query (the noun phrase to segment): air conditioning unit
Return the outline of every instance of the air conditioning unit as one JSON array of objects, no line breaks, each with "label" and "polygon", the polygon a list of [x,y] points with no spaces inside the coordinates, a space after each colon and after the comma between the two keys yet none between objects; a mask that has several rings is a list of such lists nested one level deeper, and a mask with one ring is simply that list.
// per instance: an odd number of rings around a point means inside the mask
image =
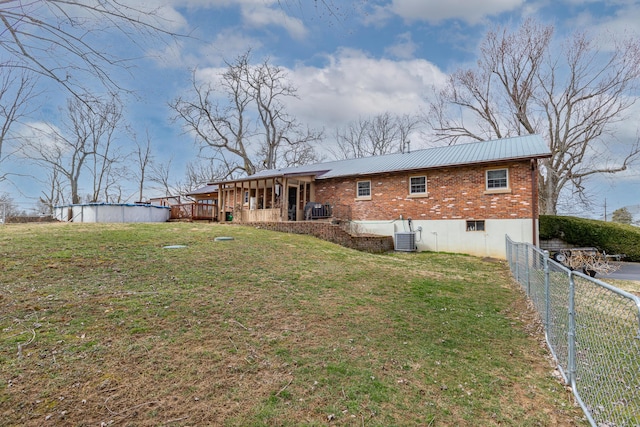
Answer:
[{"label": "air conditioning unit", "polygon": [[394,245],[396,251],[403,251],[412,252],[417,250],[415,239],[415,232],[396,232],[394,238]]}]

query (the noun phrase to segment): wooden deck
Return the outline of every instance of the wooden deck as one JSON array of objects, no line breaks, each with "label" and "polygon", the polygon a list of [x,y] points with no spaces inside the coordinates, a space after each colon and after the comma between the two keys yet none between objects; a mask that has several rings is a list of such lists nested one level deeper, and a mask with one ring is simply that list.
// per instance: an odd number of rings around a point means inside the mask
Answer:
[{"label": "wooden deck", "polygon": [[172,205],[171,208],[170,220],[202,220],[217,221],[217,206],[209,203],[201,203],[195,202],[186,204]]}]

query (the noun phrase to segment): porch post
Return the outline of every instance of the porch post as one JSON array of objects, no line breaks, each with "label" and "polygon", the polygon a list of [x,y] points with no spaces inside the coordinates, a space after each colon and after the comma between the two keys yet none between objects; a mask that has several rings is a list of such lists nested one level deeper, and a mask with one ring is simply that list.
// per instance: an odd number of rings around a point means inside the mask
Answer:
[{"label": "porch post", "polygon": [[288,183],[288,178],[283,177],[283,181],[281,191],[281,208],[280,221],[288,221],[288,190],[289,192]]},{"label": "porch post", "polygon": [[233,192],[234,202],[233,204],[232,215],[235,215],[236,206],[237,202],[237,183],[234,183]]},{"label": "porch post", "polygon": [[302,208],[301,215],[303,219],[307,219],[305,218],[304,217],[304,207],[305,207],[308,200],[307,199],[307,183],[306,181],[302,181],[303,185],[302,205]]},{"label": "porch post", "polygon": [[218,222],[224,222],[225,219],[224,216],[219,214],[224,213],[224,184],[218,184]]},{"label": "porch post", "polygon": [[271,208],[273,209],[275,206],[275,192],[276,182],[275,178],[272,178],[271,180],[272,184],[271,197]]}]

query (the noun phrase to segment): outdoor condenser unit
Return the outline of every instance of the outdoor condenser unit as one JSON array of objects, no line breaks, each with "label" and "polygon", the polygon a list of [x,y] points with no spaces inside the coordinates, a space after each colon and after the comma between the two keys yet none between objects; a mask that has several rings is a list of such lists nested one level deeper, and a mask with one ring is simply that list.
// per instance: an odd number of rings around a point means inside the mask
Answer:
[{"label": "outdoor condenser unit", "polygon": [[394,245],[396,251],[405,251],[412,252],[417,250],[415,239],[415,232],[396,232],[394,238]]}]

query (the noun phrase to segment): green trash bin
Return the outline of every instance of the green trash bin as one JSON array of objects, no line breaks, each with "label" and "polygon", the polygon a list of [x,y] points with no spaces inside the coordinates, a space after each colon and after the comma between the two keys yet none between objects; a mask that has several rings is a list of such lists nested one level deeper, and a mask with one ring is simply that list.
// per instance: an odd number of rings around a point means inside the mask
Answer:
[{"label": "green trash bin", "polygon": [[233,220],[233,216],[232,212],[226,212],[226,221],[230,221],[229,222]]}]

